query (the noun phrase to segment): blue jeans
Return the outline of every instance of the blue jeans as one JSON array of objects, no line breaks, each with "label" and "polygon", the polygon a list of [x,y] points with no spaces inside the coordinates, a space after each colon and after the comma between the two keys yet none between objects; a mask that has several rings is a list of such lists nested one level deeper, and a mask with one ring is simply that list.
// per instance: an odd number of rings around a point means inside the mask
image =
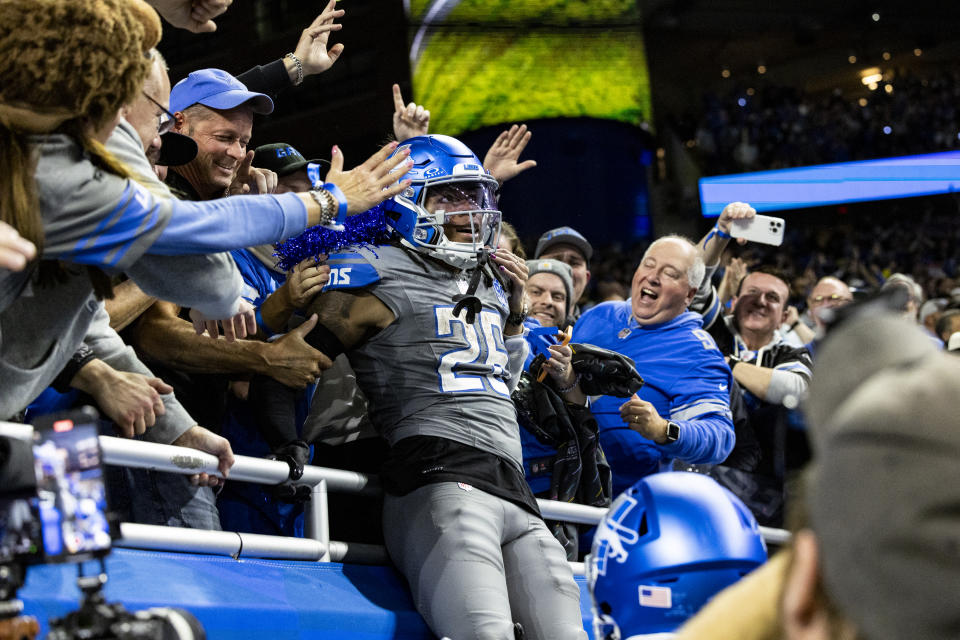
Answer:
[{"label": "blue jeans", "polygon": [[189,476],[135,468],[112,468],[113,472],[108,475],[110,484],[110,496],[125,520],[138,523],[215,530],[221,530],[214,492],[210,487],[196,487],[190,484]]}]

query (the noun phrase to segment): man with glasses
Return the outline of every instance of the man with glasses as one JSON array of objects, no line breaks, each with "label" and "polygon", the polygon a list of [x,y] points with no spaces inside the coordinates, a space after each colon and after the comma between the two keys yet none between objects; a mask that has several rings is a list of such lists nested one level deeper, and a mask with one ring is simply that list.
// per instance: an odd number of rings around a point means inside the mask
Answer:
[{"label": "man with glasses", "polygon": [[[807,305],[808,311],[815,324],[816,329],[820,331],[824,330],[824,323],[820,315],[823,310],[841,307],[853,302],[853,295],[848,285],[841,280],[832,276],[825,276],[818,281],[811,291],[807,299]],[[808,351],[813,355],[815,333],[800,321],[794,329],[799,337],[803,340]]]}]

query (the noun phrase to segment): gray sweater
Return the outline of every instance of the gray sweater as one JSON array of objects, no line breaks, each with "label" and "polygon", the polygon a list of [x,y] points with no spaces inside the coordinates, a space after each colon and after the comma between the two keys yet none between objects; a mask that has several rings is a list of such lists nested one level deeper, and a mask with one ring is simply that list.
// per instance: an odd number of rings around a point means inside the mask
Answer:
[{"label": "gray sweater", "polygon": [[[306,208],[294,194],[237,197],[206,203],[185,203],[172,199],[157,199],[141,186],[95,167],[76,143],[64,134],[33,137],[39,155],[36,174],[45,232],[44,258],[69,263],[65,281],[41,288],[35,284],[36,263],[18,274],[0,268],[0,420],[15,415],[50,384],[82,342],[100,307],[84,269],[77,266],[86,264],[127,273],[146,293],[198,309],[210,317],[224,318],[236,313],[242,284],[239,275],[223,256],[172,257],[181,254],[204,254],[278,241],[304,230],[307,221]],[[153,175],[137,138],[128,125],[120,125],[111,138],[109,147],[140,176]]]}]

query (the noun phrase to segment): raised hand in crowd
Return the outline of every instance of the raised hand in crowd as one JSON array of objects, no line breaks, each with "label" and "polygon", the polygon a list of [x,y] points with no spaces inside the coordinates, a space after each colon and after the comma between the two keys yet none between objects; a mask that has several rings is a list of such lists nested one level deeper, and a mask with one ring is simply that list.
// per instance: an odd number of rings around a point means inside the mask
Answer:
[{"label": "raised hand in crowd", "polygon": [[747,274],[747,267],[745,262],[740,258],[735,257],[730,260],[725,270],[718,289],[718,296],[721,304],[725,305],[735,297],[740,283]]},{"label": "raised hand in crowd", "polygon": [[265,355],[269,367],[263,372],[286,386],[301,389],[314,381],[322,371],[332,366],[332,361],[326,355],[310,346],[305,340],[305,336],[316,326],[318,317],[314,313],[307,321],[270,344],[270,349]]},{"label": "raised hand in crowd", "polygon": [[375,153],[362,164],[348,171],[343,171],[344,161],[343,154],[337,145],[332,148],[331,165],[325,179],[334,184],[343,192],[348,204],[348,214],[362,213],[383,201],[398,194],[410,184],[410,180],[397,181],[413,165],[409,158],[409,150],[405,149],[390,158],[390,154],[398,147],[398,142],[391,142]]},{"label": "raised hand in crowd", "polygon": [[[722,254],[728,243],[731,226],[734,220],[749,219],[756,216],[756,210],[748,204],[743,202],[732,202],[724,207],[713,230],[707,233],[698,244],[702,251],[705,264],[709,266],[718,264]],[[742,245],[746,243],[746,239],[738,237],[737,242]]]},{"label": "raised hand in crowd", "polygon": [[[731,225],[735,220],[750,219],[756,217],[756,210],[748,204],[743,202],[732,202],[725,206],[720,215],[717,222],[717,227],[725,233],[730,233]],[[737,238],[738,244],[746,244],[747,240],[744,238]]]},{"label": "raised hand in crowd", "polygon": [[236,339],[254,335],[257,331],[255,309],[247,300],[240,300],[238,312],[230,318],[224,319],[210,319],[196,309],[191,309],[189,313],[195,332],[199,335],[206,333],[213,339],[218,339],[220,332],[218,328],[222,326],[224,336],[228,342],[232,342]]},{"label": "raised hand in crowd", "polygon": [[162,17],[173,26],[196,33],[216,32],[217,26],[213,20],[227,11],[233,0],[148,0],[149,4],[153,6]]},{"label": "raised hand in crowd", "polygon": [[395,111],[393,115],[393,129],[396,140],[403,141],[413,137],[427,135],[429,128],[430,112],[421,105],[411,102],[405,106],[400,87],[395,83],[392,88]]},{"label": "raised hand in crowd", "polygon": [[236,175],[228,189],[229,195],[259,194],[273,193],[276,188],[278,180],[277,174],[271,170],[253,167],[254,151],[250,150],[241,162]]},{"label": "raised hand in crowd", "polygon": [[130,438],[145,433],[147,428],[154,426],[157,416],[165,415],[165,407],[160,395],[174,392],[173,388],[158,378],[131,372],[119,371],[100,359],[95,358],[82,367],[70,382],[71,386],[90,395],[102,413],[115,424],[120,436]]},{"label": "raised hand in crowd", "polygon": [[19,233],[11,226],[4,222],[0,221],[0,268],[12,271],[20,271],[24,269],[28,261],[36,257],[36,246],[31,242],[21,237]]},{"label": "raised hand in crowd", "polygon": [[[230,444],[228,440],[196,424],[179,436],[172,444],[176,446],[188,447],[208,453],[217,457],[219,461],[218,468],[221,474],[226,478],[235,460]],[[191,483],[197,486],[203,486],[216,487],[223,483],[224,479],[205,473],[191,475],[190,479]]]},{"label": "raised hand in crowd", "polygon": [[528,131],[525,124],[519,126],[515,124],[508,130],[501,133],[487,152],[483,161],[483,165],[501,185],[508,180],[529,169],[538,166],[535,160],[517,161],[522,153],[532,137],[532,132]]},{"label": "raised hand in crowd", "polygon": [[[333,22],[343,16],[345,11],[341,9],[335,9],[336,0],[330,0],[323,11],[302,33],[295,50],[294,54],[301,63],[303,77],[322,73],[332,67],[344,50],[344,45],[340,42],[328,48],[328,41],[331,32],[341,30],[343,25]],[[284,58],[284,62],[291,77],[295,83],[298,73],[295,62],[289,58]]]}]

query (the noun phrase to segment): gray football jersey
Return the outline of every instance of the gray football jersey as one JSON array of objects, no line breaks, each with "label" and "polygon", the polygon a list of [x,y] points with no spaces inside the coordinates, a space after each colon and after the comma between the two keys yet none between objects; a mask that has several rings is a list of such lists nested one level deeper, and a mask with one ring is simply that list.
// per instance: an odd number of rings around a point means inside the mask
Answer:
[{"label": "gray football jersey", "polygon": [[473,324],[466,324],[464,311],[459,317],[453,315],[453,296],[465,292],[468,280],[464,273],[399,246],[360,247],[330,257],[331,279],[328,289],[364,288],[383,302],[396,315],[396,321],[348,354],[359,385],[369,401],[371,422],[391,445],[404,438],[419,435],[443,437],[501,456],[521,466],[522,455],[515,410],[510,394],[527,344],[521,335],[504,340],[502,326],[508,312],[507,294],[499,283],[482,281],[476,293],[483,305]]}]

